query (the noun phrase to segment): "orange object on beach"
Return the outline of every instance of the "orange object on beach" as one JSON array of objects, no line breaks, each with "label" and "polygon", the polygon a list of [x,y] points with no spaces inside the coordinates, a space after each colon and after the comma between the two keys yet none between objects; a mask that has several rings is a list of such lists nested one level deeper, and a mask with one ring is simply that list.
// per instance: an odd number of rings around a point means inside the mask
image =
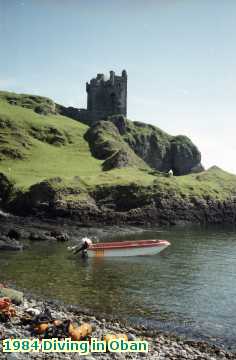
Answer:
[{"label": "orange object on beach", "polygon": [[111,341],[117,340],[121,340],[121,339],[125,341],[128,341],[128,336],[125,334],[107,334],[104,336],[104,340],[107,344],[108,343]]},{"label": "orange object on beach", "polygon": [[7,308],[11,305],[11,300],[8,298],[0,298],[0,310],[3,310]]},{"label": "orange object on beach", "polygon": [[12,304],[10,299],[8,298],[0,298],[0,313],[4,314],[5,316],[12,317],[16,316],[16,312],[14,308],[10,305]]},{"label": "orange object on beach", "polygon": [[49,323],[43,323],[36,325],[34,328],[35,332],[40,335],[45,333],[49,326]]},{"label": "orange object on beach", "polygon": [[60,320],[53,320],[52,324],[55,326],[60,326],[62,323],[62,321]]},{"label": "orange object on beach", "polygon": [[78,327],[70,323],[68,327],[68,331],[69,335],[73,341],[78,341],[84,338],[92,333],[92,327],[90,324],[86,323],[85,323]]}]

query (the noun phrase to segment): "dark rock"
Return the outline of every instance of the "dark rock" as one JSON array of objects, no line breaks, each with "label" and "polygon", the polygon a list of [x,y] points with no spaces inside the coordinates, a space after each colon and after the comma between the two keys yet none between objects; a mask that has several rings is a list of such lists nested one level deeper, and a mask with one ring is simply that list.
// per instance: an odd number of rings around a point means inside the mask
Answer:
[{"label": "dark rock", "polygon": [[1,204],[5,205],[9,198],[12,193],[13,193],[14,189],[14,183],[9,180],[3,173],[0,173],[0,204]]},{"label": "dark rock", "polygon": [[24,159],[25,156],[24,155],[21,151],[18,150],[20,149],[12,148],[2,148],[1,150],[1,154],[8,158],[15,160]]},{"label": "dark rock", "polygon": [[49,234],[41,233],[37,233],[31,232],[29,236],[29,240],[34,241],[54,241],[57,239]]},{"label": "dark rock", "polygon": [[21,236],[21,232],[15,229],[10,229],[8,233],[7,232],[7,236],[11,239],[20,240]]},{"label": "dark rock", "polygon": [[[120,135],[115,125],[110,122],[106,121],[100,121],[90,128],[85,135],[86,140],[88,141],[93,155],[99,159],[106,159],[114,154],[120,146],[119,140]],[[106,137],[107,136],[110,138],[106,139]]]},{"label": "dark rock", "polygon": [[14,105],[22,106],[22,107],[34,110],[36,113],[44,115],[50,114],[48,113],[55,114],[56,112],[56,104],[50,99],[45,97],[33,95],[24,94],[20,94],[8,93],[7,97],[6,95],[6,100],[7,100],[9,104]]},{"label": "dark rock", "polygon": [[31,186],[29,190],[25,195],[23,199],[24,205],[27,207],[28,204],[31,208],[35,207],[38,207],[46,205],[46,207],[50,207],[54,200],[56,195],[56,192],[54,188],[54,185],[58,184],[63,180],[60,178],[54,178],[46,181],[46,180],[39,183]]},{"label": "dark rock", "polygon": [[51,237],[56,238],[57,241],[64,242],[69,241],[69,235],[67,233],[54,230],[54,232],[53,230],[50,234]]},{"label": "dark rock", "polygon": [[5,236],[1,236],[0,239],[0,250],[9,250],[16,251],[21,250],[23,249],[23,245],[19,243],[19,242],[15,240],[11,240],[11,239]]},{"label": "dark rock", "polygon": [[[236,220],[236,202],[229,200],[222,202],[220,206],[218,200],[207,201],[201,198],[196,197],[185,199],[177,198],[172,194],[161,194],[154,191],[152,187],[143,187],[136,184],[129,185],[109,186],[99,186],[89,194],[89,200],[83,203],[77,201],[71,202],[59,201],[51,200],[51,205],[48,204],[43,207],[42,203],[38,202],[36,214],[40,213],[44,217],[54,219],[69,219],[76,222],[80,225],[105,224],[122,224],[143,225],[152,224],[161,225],[199,223],[202,224],[221,224],[226,223],[231,224],[235,224]],[[51,232],[48,234],[31,234],[31,239],[36,241],[45,240],[52,240],[67,241],[67,235]],[[28,208],[28,214],[32,214],[35,208]]]},{"label": "dark rock", "polygon": [[201,164],[201,155],[199,151],[196,146],[192,143],[190,139],[185,136],[176,136],[171,142],[171,148],[172,164],[171,168],[173,169],[174,175],[184,175],[193,172],[199,172],[204,170]]},{"label": "dark rock", "polygon": [[41,115],[48,115],[50,112],[50,108],[48,107],[46,107],[42,105],[37,105],[34,110],[35,112]]},{"label": "dark rock", "polygon": [[49,144],[58,146],[66,144],[68,140],[67,138],[67,134],[60,131],[55,127],[51,126],[38,127],[36,125],[32,126],[31,125],[30,134],[30,135],[39,140],[43,142],[45,142]]},{"label": "dark rock", "polygon": [[10,214],[7,213],[1,210],[0,211],[0,220],[2,217],[2,219],[10,217]]},{"label": "dark rock", "polygon": [[16,304],[21,304],[23,301],[23,292],[10,288],[6,287],[0,287],[0,297],[5,297],[9,298]]},{"label": "dark rock", "polygon": [[89,144],[92,152],[94,156],[100,159],[104,159],[103,169],[108,170],[125,166],[136,166],[143,167],[148,165],[154,169],[163,172],[167,172],[172,168],[175,175],[184,175],[193,172],[199,172],[203,170],[201,163],[201,154],[195,145],[185,136],[178,136],[174,137],[167,134],[158,128],[154,126],[143,123],[129,121],[123,116],[112,116],[106,121],[97,121],[87,132],[85,137]]},{"label": "dark rock", "polygon": [[127,129],[128,121],[125,117],[126,116],[120,115],[116,115],[109,117],[108,120],[115,124],[120,134],[123,135],[126,133]]},{"label": "dark rock", "polygon": [[130,165],[131,167],[132,165],[132,160],[127,152],[120,150],[103,162],[103,170],[107,171],[113,169],[118,168],[122,168]]},{"label": "dark rock", "polygon": [[150,127],[146,124],[146,132],[143,128],[141,132],[136,131],[136,129],[131,129],[129,133],[125,136],[125,140],[127,141],[129,145],[139,157],[143,159],[150,167],[159,171],[165,172],[169,171],[172,167],[171,158],[170,144],[170,140],[168,136],[163,136],[155,131]]},{"label": "dark rock", "polygon": [[108,170],[112,169],[116,167],[131,166],[136,166],[144,168],[146,167],[145,163],[139,158],[122,137],[119,132],[116,126],[112,122],[108,121],[99,121],[89,129],[85,135],[86,139],[89,143],[92,154],[99,159],[105,160],[103,166],[103,170]]}]

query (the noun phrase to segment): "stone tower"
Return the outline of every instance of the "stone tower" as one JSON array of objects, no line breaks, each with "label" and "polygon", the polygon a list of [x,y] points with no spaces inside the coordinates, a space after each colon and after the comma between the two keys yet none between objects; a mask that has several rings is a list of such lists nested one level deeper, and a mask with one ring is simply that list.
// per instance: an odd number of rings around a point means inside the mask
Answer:
[{"label": "stone tower", "polygon": [[96,120],[105,119],[111,115],[121,114],[125,116],[127,115],[127,72],[123,69],[121,76],[117,76],[114,71],[110,71],[110,75],[109,79],[105,79],[104,74],[97,74],[97,77],[90,80],[90,83],[86,83],[87,99],[87,111],[90,116],[91,120]]},{"label": "stone tower", "polygon": [[86,83],[87,99],[87,109],[71,107],[61,107],[61,114],[83,122],[90,125],[99,120],[107,120],[108,117],[112,115],[122,115],[127,116],[127,73],[124,69],[120,76],[116,75],[114,71],[110,71],[110,75],[109,80],[105,78],[104,74],[97,74],[96,78],[91,79],[89,83]]}]

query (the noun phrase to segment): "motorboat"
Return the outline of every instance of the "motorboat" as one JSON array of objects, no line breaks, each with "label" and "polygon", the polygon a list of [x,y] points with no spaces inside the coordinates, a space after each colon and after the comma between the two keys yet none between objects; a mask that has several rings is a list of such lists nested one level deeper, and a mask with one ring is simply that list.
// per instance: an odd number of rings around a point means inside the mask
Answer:
[{"label": "motorboat", "polygon": [[115,242],[95,243],[93,244],[91,240],[87,238],[82,238],[82,246],[78,247],[71,248],[71,250],[75,250],[74,253],[78,253],[81,252],[83,256],[94,257],[120,257],[141,256],[145,256],[156,255],[162,251],[171,244],[166,240],[141,240],[125,241]]}]

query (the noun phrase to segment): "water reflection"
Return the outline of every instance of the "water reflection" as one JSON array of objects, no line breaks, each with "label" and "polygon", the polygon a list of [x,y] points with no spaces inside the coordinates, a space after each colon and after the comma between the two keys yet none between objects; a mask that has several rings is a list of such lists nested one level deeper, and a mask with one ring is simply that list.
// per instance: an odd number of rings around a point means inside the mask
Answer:
[{"label": "water reflection", "polygon": [[[68,255],[65,244],[36,244],[24,252],[15,254],[9,253],[0,253],[1,278],[15,282],[18,287],[27,289],[38,294],[60,299],[66,302],[78,304],[85,308],[101,313],[122,317],[138,322],[148,322],[148,325],[185,334],[187,333],[199,338],[214,337],[216,342],[233,343],[233,339],[236,335],[236,321],[234,315],[236,304],[236,235],[234,229],[226,228],[213,228],[209,229],[191,228],[173,228],[156,232],[155,230],[126,236],[126,239],[156,238],[164,238],[171,241],[171,246],[157,256],[109,259],[101,258],[84,261],[78,257]],[[117,236],[116,240],[122,239]]]}]

